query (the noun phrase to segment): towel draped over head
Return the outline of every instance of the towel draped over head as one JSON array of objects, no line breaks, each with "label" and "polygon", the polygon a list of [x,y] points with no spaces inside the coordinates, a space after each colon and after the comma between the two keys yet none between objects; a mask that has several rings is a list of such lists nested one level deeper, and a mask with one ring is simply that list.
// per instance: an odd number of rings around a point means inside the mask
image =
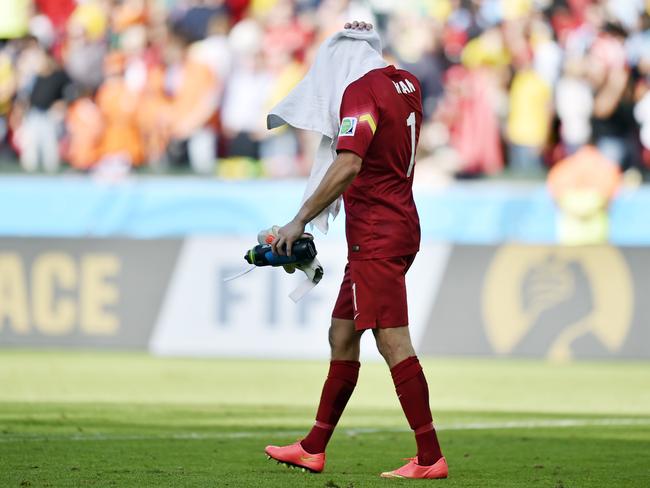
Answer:
[{"label": "towel draped over head", "polygon": [[[287,96],[271,110],[267,117],[267,127],[271,129],[287,124],[296,128],[314,131],[321,134],[322,138],[315,155],[310,176],[303,198],[303,202],[312,195],[336,157],[335,149],[340,122],[339,110],[344,92],[348,85],[360,78],[370,71],[388,66],[382,57],[381,40],[375,31],[344,30],[333,35],[323,42],[318,51],[314,63],[305,76]],[[323,233],[327,233],[329,215],[335,218],[340,208],[340,197],[310,222]]]}]

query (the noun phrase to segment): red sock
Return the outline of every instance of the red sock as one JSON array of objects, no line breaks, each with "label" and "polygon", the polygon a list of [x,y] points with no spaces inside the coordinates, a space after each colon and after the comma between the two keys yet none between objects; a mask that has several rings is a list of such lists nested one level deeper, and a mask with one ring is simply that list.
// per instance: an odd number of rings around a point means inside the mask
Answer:
[{"label": "red sock", "polygon": [[429,395],[428,386],[421,366],[416,356],[411,356],[391,368],[391,373],[396,389],[397,394],[409,424],[415,435],[417,446],[418,465],[432,465],[442,457],[441,450],[433,424],[429,403]]},{"label": "red sock", "polygon": [[308,435],[300,443],[307,453],[315,454],[324,452],[335,427],[353,392],[357,382],[360,365],[359,361],[346,361],[332,360],[330,364],[328,376],[324,384],[315,423]]}]

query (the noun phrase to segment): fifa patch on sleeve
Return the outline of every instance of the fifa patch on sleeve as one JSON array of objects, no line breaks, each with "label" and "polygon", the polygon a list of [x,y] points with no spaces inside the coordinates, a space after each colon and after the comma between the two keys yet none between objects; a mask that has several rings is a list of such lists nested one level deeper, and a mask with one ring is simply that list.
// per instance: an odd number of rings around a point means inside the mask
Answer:
[{"label": "fifa patch on sleeve", "polygon": [[354,136],[356,129],[358,121],[357,117],[344,117],[341,122],[340,130],[339,133],[339,137],[344,136]]}]

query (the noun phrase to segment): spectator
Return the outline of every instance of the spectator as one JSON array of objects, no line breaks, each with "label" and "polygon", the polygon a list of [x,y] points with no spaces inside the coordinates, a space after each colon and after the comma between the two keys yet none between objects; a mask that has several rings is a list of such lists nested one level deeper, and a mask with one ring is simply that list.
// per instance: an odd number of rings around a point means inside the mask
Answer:
[{"label": "spectator", "polygon": [[547,82],[528,65],[517,72],[510,88],[510,111],[508,117],[508,155],[511,169],[516,173],[525,174],[534,174],[543,168],[542,154],[548,135],[551,119],[551,113],[552,91]]},{"label": "spectator", "polygon": [[34,66],[36,75],[29,90],[28,104],[19,131],[20,160],[24,169],[29,172],[36,171],[40,164],[48,172],[56,172],[59,168],[60,161],[59,142],[65,107],[64,95],[70,81],[67,75],[50,54],[40,46],[35,49]]},{"label": "spectator", "polygon": [[88,170],[92,168],[100,157],[99,149],[104,132],[104,121],[100,110],[88,94],[84,94],[71,103],[66,116],[67,139],[65,155],[70,165],[77,170]]},{"label": "spectator", "polygon": [[72,80],[80,87],[85,90],[96,90],[103,81],[103,69],[104,59],[107,54],[107,46],[104,38],[107,26],[107,19],[99,4],[92,1],[78,5],[67,22],[67,34],[63,48],[63,57],[66,71]]},{"label": "spectator", "polygon": [[[208,36],[203,40],[194,43],[192,47],[193,57],[211,68],[215,76],[219,81],[219,88],[222,89],[225,81],[230,75],[233,61],[228,41],[229,20],[226,13],[222,12],[212,16],[207,28]],[[223,93],[219,93],[220,99]]]},{"label": "spectator", "polygon": [[233,67],[233,71],[226,87],[222,114],[224,134],[226,138],[226,155],[231,156],[241,156],[255,159],[259,159],[260,153],[260,141],[266,131],[264,111],[268,104],[272,82],[272,75],[265,65],[262,51],[263,33],[258,24],[252,20],[243,20],[232,29],[230,36],[230,41],[235,55],[236,63]]},{"label": "spectator", "polygon": [[190,49],[187,40],[180,35],[174,33],[166,49],[168,68],[166,83],[167,92],[171,96],[169,104],[162,114],[169,138],[168,155],[173,163],[187,159],[196,173],[209,174],[214,170],[216,157],[216,138],[214,129],[211,124],[217,109],[220,96],[219,81],[211,67]]},{"label": "spectator", "polygon": [[623,167],[630,166],[633,157],[631,149],[634,144],[633,138],[635,133],[633,80],[630,71],[625,65],[624,32],[618,27],[614,25],[608,25],[606,31],[601,34],[592,47],[589,59],[592,81],[595,91],[592,125],[593,136],[599,149],[605,157]]},{"label": "spectator", "polygon": [[103,133],[99,144],[98,153],[99,162],[108,162],[122,166],[137,166],[143,163],[144,157],[142,144],[137,123],[136,113],[138,109],[138,102],[140,91],[137,86],[130,85],[124,76],[125,66],[125,56],[119,52],[114,52],[108,55],[105,62],[105,73],[107,77],[100,87],[96,96],[97,104],[102,116]]},{"label": "spectator", "polygon": [[[291,1],[281,0],[266,15],[265,21],[267,26],[264,36],[263,51],[265,67],[271,78],[271,84],[264,112],[269,110],[284,98],[305,74],[305,65],[301,62],[305,57],[306,51],[312,36],[309,27],[298,22]],[[287,125],[277,131],[263,132],[260,142],[260,157],[265,175],[273,177],[286,177],[308,172],[308,168],[302,169],[300,163],[300,153],[298,133]]]},{"label": "spectator", "polygon": [[550,84],[532,68],[531,58],[519,60],[519,68],[515,75],[510,89],[509,112],[507,126],[507,133],[510,169],[514,172],[521,174],[534,174],[541,171],[543,167],[542,153],[548,138],[552,112],[552,89]]},{"label": "spectator", "polygon": [[[294,176],[300,173],[299,156],[300,156],[298,135],[294,129],[286,126],[266,134],[265,133],[260,141],[260,157],[266,174],[273,177],[281,177]],[[295,61],[288,60],[290,53],[283,51],[278,51],[268,58],[267,66],[272,77],[272,84],[270,88],[269,97],[266,101],[266,111],[270,110],[273,106],[280,102],[300,80],[304,76],[305,72],[301,64]]]},{"label": "spectator", "polygon": [[531,26],[530,43],[533,54],[533,69],[551,87],[555,86],[559,78],[562,69],[563,51],[555,40],[553,32],[550,27],[543,21],[536,19]]},{"label": "spectator", "polygon": [[586,78],[586,58],[570,58],[565,61],[563,74],[557,85],[556,98],[556,109],[560,124],[560,134],[565,150],[568,154],[572,154],[589,141],[591,134],[591,116],[593,109],[593,97],[591,86]]},{"label": "spectator", "polygon": [[460,162],[458,173],[468,177],[486,174],[494,174],[502,170],[503,160],[500,144],[498,120],[495,102],[496,85],[489,72],[484,69],[469,70],[461,66],[456,66],[448,70],[446,78],[447,88],[445,97],[438,109],[436,119],[449,128],[449,143],[457,154]]}]

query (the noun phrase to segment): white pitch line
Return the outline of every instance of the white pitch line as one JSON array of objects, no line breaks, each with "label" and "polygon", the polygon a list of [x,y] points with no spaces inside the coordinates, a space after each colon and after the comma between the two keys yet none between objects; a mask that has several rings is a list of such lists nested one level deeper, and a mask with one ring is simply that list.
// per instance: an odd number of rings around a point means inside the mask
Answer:
[{"label": "white pitch line", "polygon": [[476,423],[470,423],[450,424],[442,428],[448,430],[475,430],[498,429],[529,428],[562,427],[593,426],[618,426],[641,425],[650,425],[650,418],[604,418],[582,419],[568,419],[549,419],[531,420],[513,421],[493,423],[488,422]]},{"label": "white pitch line", "polygon": [[[211,440],[282,436],[299,436],[304,434],[304,430],[275,430],[273,431],[250,431],[203,433],[193,432],[163,435],[127,435],[93,434],[83,435],[79,434],[46,436],[38,435],[0,435],[0,443],[58,441],[125,441],[174,440]],[[498,422],[457,423],[436,425],[436,429],[441,431],[468,430],[493,430],[559,428],[599,426],[650,426],[650,418],[612,418],[568,419],[546,419]],[[343,434],[350,436],[369,434],[410,432],[405,428],[350,428],[341,430]]]}]

